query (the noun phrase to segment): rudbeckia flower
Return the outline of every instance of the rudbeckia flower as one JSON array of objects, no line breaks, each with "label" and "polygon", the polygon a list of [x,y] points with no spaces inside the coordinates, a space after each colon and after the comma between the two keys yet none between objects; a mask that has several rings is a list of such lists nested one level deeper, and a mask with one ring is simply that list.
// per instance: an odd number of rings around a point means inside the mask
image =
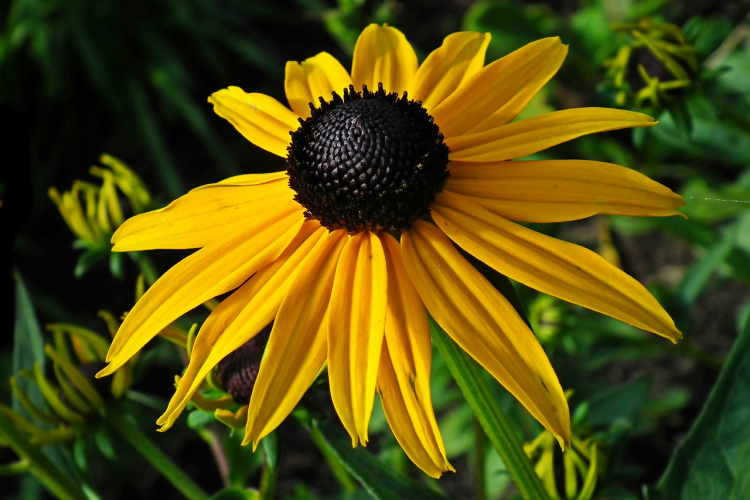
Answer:
[{"label": "rudbeckia flower", "polygon": [[594,161],[512,161],[586,134],[656,124],[652,118],[635,112],[596,108],[571,109],[514,121],[523,108],[560,67],[568,50],[557,37],[539,40],[485,66],[484,59],[490,35],[466,32],[454,33],[420,65],[404,34],[390,26],[369,25],[356,43],[351,73],[327,52],[286,66],[285,88],[289,107],[271,97],[230,87],[209,97],[215,111],[254,144],[286,160],[286,169],[275,173],[243,175],[195,189],[163,209],[131,218],[114,233],[114,250],[200,249],[167,271],[129,312],[110,348],[103,375],[113,373],[169,323],[209,299],[236,290],[213,311],[199,331],[188,366],[164,415],[157,422],[168,430],[210,371],[224,358],[273,323],[247,411],[245,442],[256,445],[285,419],[326,364],[334,406],[354,445],[368,442],[368,425],[377,389],[392,432],[413,462],[432,477],[450,469],[432,407],[429,387],[431,351],[427,312],[466,351],[499,381],[562,445],[570,442],[569,410],[562,388],[541,345],[511,305],[461,254],[459,247],[510,278],[542,292],[594,310],[673,340],[681,336],[666,312],[641,284],[585,248],[546,236],[511,221],[548,223],[575,220],[598,214],[670,216],[683,204],[678,194],[630,169]]}]

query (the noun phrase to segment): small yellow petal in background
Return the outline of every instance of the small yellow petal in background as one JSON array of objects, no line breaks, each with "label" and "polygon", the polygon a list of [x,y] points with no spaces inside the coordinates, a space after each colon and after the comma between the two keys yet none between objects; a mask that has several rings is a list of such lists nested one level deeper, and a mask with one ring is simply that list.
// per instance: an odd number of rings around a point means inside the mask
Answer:
[{"label": "small yellow petal in background", "polygon": [[462,196],[444,191],[436,199],[431,208],[435,222],[458,245],[502,274],[542,292],[610,316],[675,341],[682,336],[667,313],[643,285],[590,250],[542,234],[511,222],[484,209]]},{"label": "small yellow petal in background", "polygon": [[515,122],[487,131],[458,136],[446,136],[446,143],[450,149],[450,159],[474,162],[493,162],[523,157],[579,137],[590,134],[626,128],[652,126],[657,124],[653,118],[643,114],[629,111],[604,108],[578,108],[549,113]]},{"label": "small yellow petal in background", "polygon": [[246,138],[255,145],[281,157],[287,157],[287,148],[290,142],[290,132],[295,130],[299,127],[298,116],[275,99],[260,93],[247,93],[237,87],[231,87],[213,93],[207,100],[214,105],[214,112],[227,120]]},{"label": "small yellow petal in background", "polygon": [[407,90],[418,68],[418,62],[416,54],[404,35],[397,29],[384,25],[370,24],[361,34],[358,39],[354,51],[352,71],[352,79],[357,90],[361,90],[363,84],[368,86],[371,91],[377,91],[378,83],[382,83],[386,92],[395,92],[400,94]]},{"label": "small yellow petal in background", "polygon": [[246,233],[248,239],[253,228],[259,231],[264,227],[289,214],[296,213],[302,219],[303,208],[293,199],[293,193],[285,179],[249,186],[216,184],[211,188],[194,190],[171,203],[167,207],[130,218],[112,235],[113,251],[119,252],[158,249],[182,249],[199,248],[222,241],[228,241],[239,233]]},{"label": "small yellow petal in background", "polygon": [[243,444],[252,442],[255,449],[261,439],[274,430],[289,414],[305,393],[325,362],[327,349],[325,314],[329,304],[338,259],[347,239],[345,231],[340,230],[325,234],[308,254],[293,279],[294,283],[282,301],[259,371],[249,405],[247,426]]},{"label": "small yellow petal in background", "polygon": [[512,306],[456,249],[447,237],[435,225],[418,220],[408,232],[402,234],[401,247],[405,265],[410,278],[431,315],[458,345],[495,377],[542,425],[556,435],[562,443],[570,444],[570,425],[567,401],[554,371],[544,351],[534,335]]},{"label": "small yellow petal in background", "polygon": [[340,256],[332,292],[328,326],[328,367],[331,395],[337,413],[352,439],[353,447],[360,443],[366,446],[368,439],[368,426],[373,406],[381,348],[383,344],[388,285],[386,261],[382,243],[374,233],[363,231],[350,237]]},{"label": "small yellow petal in background", "polygon": [[483,35],[479,33],[469,32],[459,32],[447,36],[442,45],[428,56],[419,68],[408,90],[410,99],[421,101],[424,108],[429,112],[435,108],[454,92],[461,84],[469,79],[484,66],[485,53],[491,37],[489,33]]},{"label": "small yellow petal in background", "polygon": [[385,251],[388,273],[388,302],[385,327],[385,337],[378,376],[378,386],[384,412],[396,438],[412,461],[432,477],[438,477],[445,471],[454,470],[448,461],[440,432],[435,417],[430,394],[430,378],[432,350],[427,315],[421,299],[412,285],[403,263],[399,243],[390,235],[383,233],[380,237]]},{"label": "small yellow petal in background", "polygon": [[314,221],[304,223],[299,232],[278,259],[264,267],[235,292],[217,306],[203,324],[197,336],[190,355],[190,362],[185,373],[181,378],[167,409],[156,423],[162,426],[161,431],[169,429],[197,390],[211,369],[223,358],[256,335],[275,318],[284,295],[293,282],[291,278],[295,273],[300,263],[326,231]]},{"label": "small yellow petal in background", "polygon": [[150,340],[173,321],[187,312],[212,298],[235,289],[261,268],[277,259],[298,233],[304,220],[296,213],[292,213],[253,233],[251,238],[241,232],[234,240],[202,248],[181,261],[160,277],[157,281],[143,296],[126,316],[111,345],[107,357],[108,366],[98,373],[98,377],[111,374],[137,352]]},{"label": "small yellow petal in background", "polygon": [[569,48],[562,44],[557,36],[536,41],[484,67],[431,113],[446,137],[456,137],[471,131],[483,131],[511,122],[561,66]]},{"label": "small yellow petal in background", "polygon": [[332,92],[337,92],[339,96],[343,96],[343,90],[353,83],[349,74],[339,61],[329,54],[323,52],[302,62],[290,61],[286,63],[285,78],[285,90],[291,109],[300,116],[304,118],[310,116],[309,103],[313,103],[316,108],[320,106],[318,97],[323,97],[326,101],[330,101],[332,97]]},{"label": "small yellow petal in background", "polygon": [[446,190],[462,195],[490,211],[510,220],[541,223],[577,220],[599,214],[610,214],[636,216],[662,216],[682,215],[675,209],[685,204],[681,197],[666,187],[634,170],[609,163],[580,160],[551,160],[547,161],[514,161],[487,163],[450,162],[451,175],[446,186]]}]

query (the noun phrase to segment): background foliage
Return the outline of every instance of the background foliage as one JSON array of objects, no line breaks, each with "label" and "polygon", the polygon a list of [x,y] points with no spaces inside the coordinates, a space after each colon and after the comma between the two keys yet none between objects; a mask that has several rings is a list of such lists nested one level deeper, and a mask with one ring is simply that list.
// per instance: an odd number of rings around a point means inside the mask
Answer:
[{"label": "background foliage", "polygon": [[[84,0],[12,0],[0,16],[0,105],[8,133],[2,136],[4,157],[0,183],[3,279],[5,301],[0,359],[0,402],[23,412],[7,381],[37,363],[50,375],[52,368],[43,346],[56,342],[46,323],[78,324],[109,338],[98,310],[120,313],[131,308],[142,261],[107,262],[108,248],[98,249],[85,259],[46,191],[52,186],[66,191],[76,178],[93,182],[87,170],[105,151],[125,161],[146,182],[156,208],[194,187],[232,175],[281,169],[280,161],[258,150],[212,113],[205,99],[211,92],[233,84],[283,100],[284,63],[327,51],[348,62],[359,31],[372,21],[401,28],[423,58],[449,33],[463,29],[492,33],[488,61],[541,37],[560,35],[571,51],[559,75],[535,98],[523,116],[578,106],[622,107],[647,112],[662,122],[658,127],[585,137],[544,152],[539,158],[580,158],[613,162],[639,170],[685,195],[687,219],[638,219],[599,217],[576,223],[534,226],[541,231],[594,249],[649,286],[686,336],[677,346],[606,317],[515,286],[519,299],[569,395],[575,433],[594,455],[580,458],[590,468],[596,455],[596,489],[585,493],[582,478],[569,490],[559,450],[545,452],[541,427],[490,377],[484,394],[506,412],[517,437],[525,443],[540,472],[545,455],[557,464],[546,474],[561,497],[634,498],[746,498],[750,493],[750,320],[750,51],[747,1],[705,2],[562,0],[535,3],[497,0],[426,2],[334,0],[170,0],[121,2]],[[158,339],[144,353],[132,369],[133,388],[116,405],[119,413],[202,489],[223,498],[253,498],[261,484],[273,484],[280,499],[448,496],[452,498],[507,498],[517,494],[505,467],[441,356],[434,356],[433,397],[448,454],[458,472],[433,481],[414,469],[376,410],[371,425],[372,444],[365,451],[342,445],[340,426],[324,417],[330,406],[324,382],[313,388],[298,410],[257,453],[239,446],[238,435],[197,408],[166,434],[153,433],[155,420],[171,394],[173,377],[184,367],[184,350]],[[47,464],[54,480],[73,483],[87,498],[183,498],[161,471],[144,461],[111,421],[92,419],[68,443],[26,448],[31,464]],[[0,446],[0,473],[7,498],[43,498],[48,495],[34,476],[12,468],[20,454]],[[154,252],[155,272],[162,272],[185,255],[181,252]],[[37,385],[21,376],[17,383],[39,407],[47,405]],[[196,311],[177,326],[186,332],[208,312]],[[0,435],[5,444],[21,438],[9,431]]]}]

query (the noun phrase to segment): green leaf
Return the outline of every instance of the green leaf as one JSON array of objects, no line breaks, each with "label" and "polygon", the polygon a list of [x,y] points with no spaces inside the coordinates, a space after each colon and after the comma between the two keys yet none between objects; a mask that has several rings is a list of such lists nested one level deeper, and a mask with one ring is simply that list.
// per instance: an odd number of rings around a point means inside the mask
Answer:
[{"label": "green leaf", "polygon": [[81,490],[52,463],[42,452],[39,448],[31,444],[27,438],[20,432],[10,420],[0,413],[0,440],[8,444],[19,457],[28,464],[29,472],[35,476],[54,496],[63,500],[86,500],[86,497]]},{"label": "green leaf", "polygon": [[[109,253],[109,249],[94,249],[92,250],[88,250],[80,254],[74,270],[74,275],[76,278],[80,278],[85,275],[88,271],[110,254]],[[114,253],[111,255],[120,255]]]},{"label": "green leaf", "polygon": [[108,432],[108,427],[100,425],[97,428],[94,434],[95,442],[99,451],[107,458],[114,461],[117,461],[118,457]]},{"label": "green leaf", "polygon": [[209,500],[260,500],[260,495],[257,491],[253,490],[239,489],[227,489],[218,492],[211,496]]},{"label": "green leaf", "polygon": [[524,498],[529,499],[547,499],[548,497],[531,463],[523,450],[521,441],[516,434],[509,419],[502,411],[491,387],[483,377],[483,369],[468,355],[430,318],[430,325],[433,341],[437,346],[442,356],[490,441],[498,452]]},{"label": "green leaf", "polygon": [[384,464],[363,448],[352,448],[350,438],[335,424],[328,422],[316,422],[311,430],[312,433],[317,433],[331,448],[338,459],[351,475],[356,478],[363,487],[373,498],[398,500],[405,499],[445,499],[443,495],[416,482],[406,476],[400,475]]},{"label": "green leaf", "polygon": [[616,386],[597,394],[589,400],[589,407],[586,420],[588,424],[594,426],[609,425],[619,419],[632,419],[647,401],[652,384],[650,377],[642,377],[630,382]]},{"label": "green leaf", "polygon": [[278,434],[274,433],[271,433],[261,442],[264,452],[266,463],[271,470],[275,471],[278,467],[279,455],[279,446]]},{"label": "green leaf", "polygon": [[195,409],[188,414],[187,423],[188,427],[192,429],[200,429],[211,423],[216,421],[215,417],[213,412],[209,412],[198,409]]},{"label": "green leaf", "polygon": [[662,498],[680,500],[719,498],[726,500],[737,500],[750,498],[750,403],[750,395],[747,389],[750,384],[750,326],[746,325],[734,346],[702,412],[691,429],[686,439],[673,456],[665,474],[656,490]]},{"label": "green leaf", "polygon": [[[13,371],[16,375],[22,370],[33,370],[36,362],[43,368],[45,363],[44,346],[41,329],[37,320],[32,301],[20,273],[16,270],[15,313],[13,359]],[[16,379],[21,389],[36,406],[40,408],[46,407],[41,391],[35,383],[23,377],[17,377]],[[23,415],[29,416],[14,394],[12,402],[13,410]]]},{"label": "green leaf", "polygon": [[151,465],[185,497],[190,500],[207,500],[208,497],[197,484],[162,452],[137,426],[115,408],[110,408],[104,416],[104,420],[108,427],[120,435],[126,441]]}]

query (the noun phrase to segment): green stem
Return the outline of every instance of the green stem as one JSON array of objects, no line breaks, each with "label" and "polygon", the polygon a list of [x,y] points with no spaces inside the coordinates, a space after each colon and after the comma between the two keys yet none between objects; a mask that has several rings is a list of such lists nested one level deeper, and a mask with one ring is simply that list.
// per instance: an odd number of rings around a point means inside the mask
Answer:
[{"label": "green stem", "polygon": [[523,450],[522,443],[514,432],[511,422],[500,408],[491,388],[483,376],[483,369],[468,355],[430,318],[432,338],[446,364],[490,441],[499,453],[522,496],[528,500],[548,500],[548,496],[530,461]]},{"label": "green stem", "polygon": [[43,454],[41,450],[30,442],[25,435],[18,431],[12,422],[0,412],[0,439],[12,448],[22,461],[27,464],[28,470],[33,475],[56,497],[63,500],[86,500],[86,497],[79,487],[68,478]]},{"label": "green stem", "polygon": [[327,441],[322,435],[320,430],[315,426],[310,426],[310,435],[316,445],[326,461],[334,475],[337,479],[346,493],[354,493],[357,489],[357,485],[355,481],[343,466],[340,460]]},{"label": "green stem", "polygon": [[260,486],[261,500],[271,500],[275,498],[278,473],[277,468],[271,467],[266,460],[263,466]]},{"label": "green stem", "polygon": [[483,429],[478,421],[475,417],[474,422],[474,432],[475,448],[473,449],[474,461],[474,471],[476,490],[476,494],[475,498],[478,500],[486,500],[486,496],[485,483],[486,479],[485,475],[486,449],[486,440]]},{"label": "green stem", "polygon": [[182,494],[189,500],[208,500],[208,495],[204,492],[150,440],[141,432],[139,428],[116,410],[109,408],[104,418],[107,424],[129,443]]}]

